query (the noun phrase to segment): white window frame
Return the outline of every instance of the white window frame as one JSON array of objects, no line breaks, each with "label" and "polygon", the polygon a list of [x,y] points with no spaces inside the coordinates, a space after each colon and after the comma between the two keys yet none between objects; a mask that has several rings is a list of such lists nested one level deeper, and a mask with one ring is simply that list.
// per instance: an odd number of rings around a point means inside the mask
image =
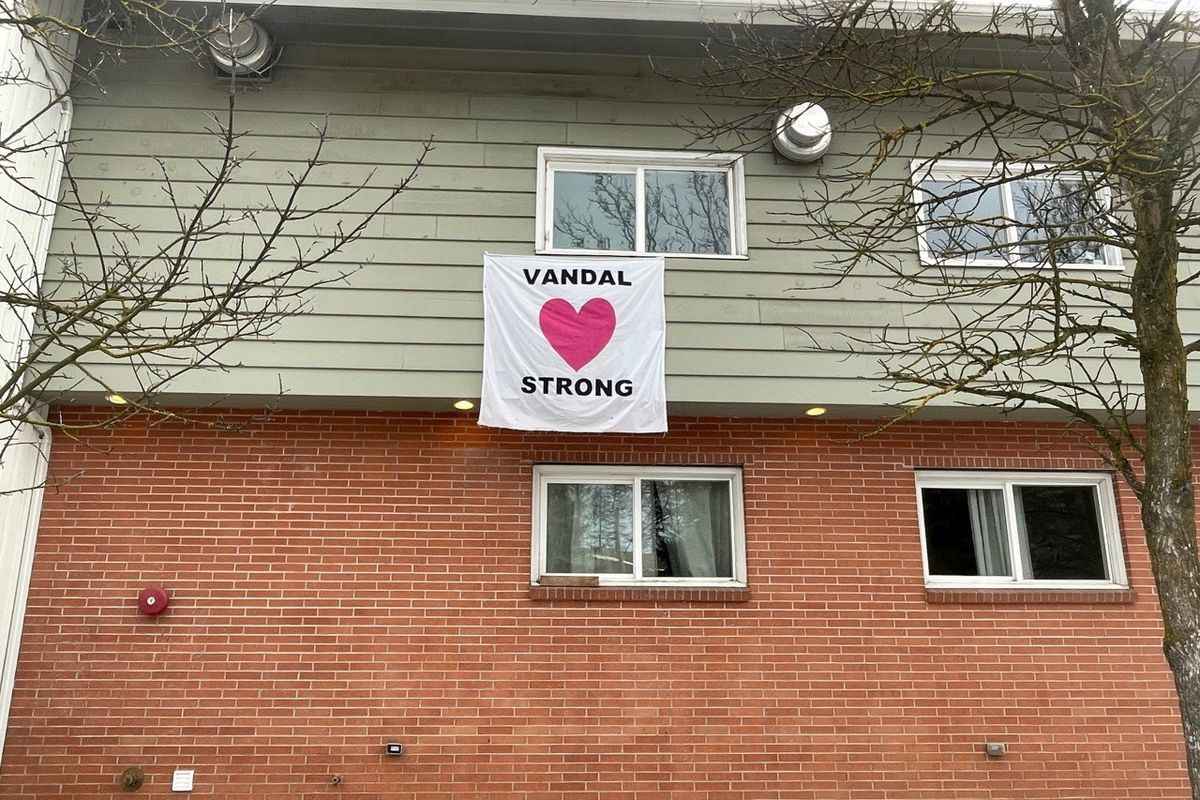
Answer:
[{"label": "white window frame", "polygon": [[[744,515],[741,469],[725,467],[633,467],[566,465],[539,465],[534,468],[534,503],[532,521],[531,584],[538,587],[542,577],[593,579],[601,586],[742,588],[747,587],[745,549]],[[641,542],[641,499],[638,480],[703,481],[728,481],[730,489],[732,577],[637,577],[641,572],[642,551]],[[602,483],[631,485],[633,493],[633,576],[591,573],[551,573],[546,570],[547,546],[545,513],[548,486],[557,483]]]},{"label": "white window frame", "polygon": [[[538,148],[535,253],[550,255],[655,256],[678,258],[741,260],[748,258],[744,164],[742,153],[699,153],[679,151],[636,150],[542,146]],[[645,240],[645,173],[647,169],[722,172],[727,173],[731,254],[698,253],[655,253],[647,251]],[[635,248],[629,251],[576,248],[555,248],[553,242],[554,175],[558,171],[623,173],[635,175]]]},{"label": "white window frame", "polygon": [[[1020,252],[1016,226],[1008,225],[1005,230],[1005,252],[1013,258],[963,258],[937,259],[927,245],[927,235],[933,224],[928,215],[931,198],[920,186],[926,180],[944,180],[949,181],[977,178],[987,181],[1002,181],[995,186],[1001,191],[1003,215],[1008,220],[1016,220],[1015,204],[1013,198],[1013,183],[1028,174],[1030,180],[1086,180],[1082,173],[1056,170],[1055,165],[1047,163],[1033,163],[1020,166],[1015,172],[1003,163],[970,160],[942,159],[937,161],[915,160],[911,162],[913,199],[918,211],[917,226],[918,251],[921,264],[927,266],[1041,268],[1045,264],[1017,259]],[[1111,245],[1103,245],[1104,264],[1064,263],[1057,265],[1060,269],[1122,272],[1125,267],[1120,249]],[[1112,190],[1106,185],[1101,190],[1099,199],[1104,206],[1112,208]],[[1043,170],[1055,170],[1048,173]]]},{"label": "white window frame", "polygon": [[[923,567],[926,586],[930,588],[995,588],[1083,590],[1100,589],[1122,590],[1128,588],[1112,478],[1107,473],[1026,471],[937,471],[916,471],[916,496]],[[1095,487],[1104,561],[1108,578],[1104,580],[1037,580],[1024,576],[1025,565],[1021,563],[1016,514],[1016,502],[1013,488],[1018,485],[1089,486]],[[1013,576],[957,576],[935,575],[930,574],[922,491],[927,488],[960,489],[1000,489],[1003,493],[1010,563]]]}]

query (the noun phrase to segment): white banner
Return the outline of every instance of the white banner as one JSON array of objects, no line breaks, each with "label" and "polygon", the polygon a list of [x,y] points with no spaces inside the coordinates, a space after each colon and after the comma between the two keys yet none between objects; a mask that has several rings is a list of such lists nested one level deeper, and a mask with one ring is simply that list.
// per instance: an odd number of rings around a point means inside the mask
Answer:
[{"label": "white banner", "polygon": [[665,322],[662,258],[587,258],[484,255],[484,354],[480,425],[517,429],[568,432],[666,432],[665,364]]}]

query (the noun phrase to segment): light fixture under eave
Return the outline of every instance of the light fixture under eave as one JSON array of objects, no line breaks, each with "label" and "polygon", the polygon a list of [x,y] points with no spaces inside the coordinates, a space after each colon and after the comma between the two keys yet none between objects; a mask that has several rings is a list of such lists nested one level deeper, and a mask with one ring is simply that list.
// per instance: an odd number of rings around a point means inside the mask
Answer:
[{"label": "light fixture under eave", "polygon": [[464,399],[455,402],[453,405],[454,408],[461,411],[469,411],[475,408],[475,403],[470,400]]},{"label": "light fixture under eave", "polygon": [[111,404],[116,405],[125,405],[129,402],[123,395],[114,392],[106,395],[105,400]]},{"label": "light fixture under eave", "polygon": [[810,417],[818,417],[827,413],[827,408],[819,406],[809,407],[805,412],[805,414]]}]

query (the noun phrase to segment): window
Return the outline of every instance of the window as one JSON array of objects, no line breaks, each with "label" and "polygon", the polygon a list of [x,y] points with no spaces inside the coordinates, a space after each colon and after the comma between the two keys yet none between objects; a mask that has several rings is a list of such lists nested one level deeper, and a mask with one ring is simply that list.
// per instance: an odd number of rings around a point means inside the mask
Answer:
[{"label": "window", "polygon": [[927,585],[953,587],[1122,588],[1126,585],[1111,478],[1104,474],[1060,473],[923,472],[917,474],[922,540]]},{"label": "window", "polygon": [[682,255],[709,258],[730,258],[746,256],[744,182],[742,162],[738,154],[702,154],[682,152],[640,151],[539,147],[536,250],[540,253],[569,254]]},{"label": "window", "polygon": [[1004,174],[1001,167],[989,163],[944,161],[931,165],[914,163],[921,261],[926,264],[970,266],[1042,266],[1052,263],[1061,268],[1124,269],[1118,249],[1096,241],[1111,203],[1111,191],[1101,190],[1070,173],[1040,174],[1031,166],[1028,176]]},{"label": "window", "polygon": [[601,585],[745,586],[740,471],[727,468],[663,468],[542,466],[535,469],[533,582],[548,576],[594,577]]}]

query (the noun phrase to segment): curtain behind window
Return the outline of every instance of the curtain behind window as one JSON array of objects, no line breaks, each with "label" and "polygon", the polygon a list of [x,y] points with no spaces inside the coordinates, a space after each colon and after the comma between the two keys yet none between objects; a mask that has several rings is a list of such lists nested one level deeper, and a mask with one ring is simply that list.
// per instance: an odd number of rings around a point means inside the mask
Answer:
[{"label": "curtain behind window", "polygon": [[643,562],[643,574],[648,577],[733,577],[730,518],[730,487],[727,481],[667,481],[643,480],[641,484]]},{"label": "curtain behind window", "polygon": [[1000,490],[984,489],[968,489],[968,504],[976,561],[977,575],[984,576],[1011,575],[1006,538],[1006,530],[1003,494]]}]

